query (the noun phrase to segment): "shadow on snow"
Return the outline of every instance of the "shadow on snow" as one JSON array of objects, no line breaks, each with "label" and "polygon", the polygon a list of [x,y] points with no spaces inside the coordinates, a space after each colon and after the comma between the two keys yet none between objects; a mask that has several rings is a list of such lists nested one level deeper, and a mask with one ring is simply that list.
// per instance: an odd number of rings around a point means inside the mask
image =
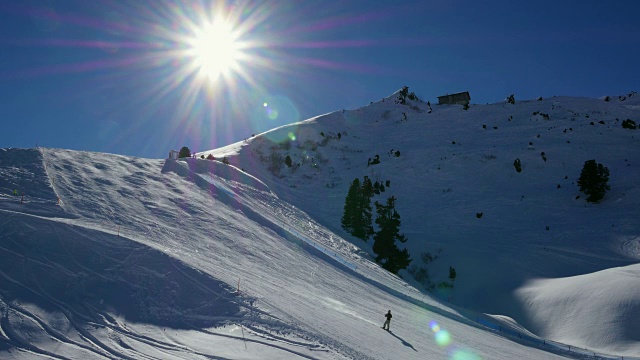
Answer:
[{"label": "shadow on snow", "polygon": [[242,316],[243,311],[233,288],[224,283],[183,264],[159,250],[116,235],[16,213],[8,213],[7,219],[0,224],[0,300],[9,305],[31,303],[47,311],[63,313],[72,322],[117,323],[109,314],[124,318],[131,322],[141,322],[175,328],[209,327],[222,325]]}]

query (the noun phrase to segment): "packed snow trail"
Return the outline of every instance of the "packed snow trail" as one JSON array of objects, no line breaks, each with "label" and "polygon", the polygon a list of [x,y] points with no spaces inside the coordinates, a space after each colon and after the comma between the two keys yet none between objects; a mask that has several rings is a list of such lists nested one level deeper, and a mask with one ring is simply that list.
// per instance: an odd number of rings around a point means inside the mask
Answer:
[{"label": "packed snow trail", "polygon": [[[296,226],[296,231],[362,263],[356,271],[340,265],[313,248],[277,232],[273,221],[258,223],[237,209],[235,201],[215,195],[224,192],[200,187],[190,177],[162,171],[166,161],[130,158],[114,155],[45,149],[49,178],[62,202],[65,216],[41,216],[29,215],[30,204],[23,205],[21,213],[3,211],[2,243],[0,269],[2,273],[3,328],[3,358],[22,358],[41,350],[55,353],[56,357],[72,359],[101,356],[105,358],[231,358],[387,359],[389,354],[408,359],[422,359],[426,356],[443,357],[456,353],[471,354],[480,358],[511,359],[561,358],[548,352],[528,347],[452,319],[451,309],[433,313],[420,304],[439,306],[437,302],[409,287],[406,283],[352,252],[348,243],[331,233],[333,240],[315,238],[313,234],[328,231],[315,226]],[[289,224],[309,224],[307,216],[277,201],[255,200],[252,195],[265,189],[258,186],[252,190],[233,191],[238,202],[257,211],[267,204],[279,210],[265,214],[263,218],[286,213]],[[389,308],[394,309],[394,338],[378,332],[382,315]],[[439,346],[429,325],[433,320],[451,334],[452,341]]]}]

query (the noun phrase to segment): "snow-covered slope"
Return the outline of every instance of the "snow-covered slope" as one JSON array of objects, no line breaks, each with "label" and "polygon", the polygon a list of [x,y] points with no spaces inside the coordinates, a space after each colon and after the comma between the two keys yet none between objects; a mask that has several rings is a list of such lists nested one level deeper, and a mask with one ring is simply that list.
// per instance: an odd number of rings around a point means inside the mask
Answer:
[{"label": "snow-covered slope", "polygon": [[[522,298],[518,291],[532,280],[570,278],[637,263],[640,258],[640,226],[637,220],[640,198],[638,180],[640,173],[640,131],[621,128],[622,121],[630,119],[640,124],[640,110],[636,105],[637,96],[632,93],[608,102],[598,99],[561,97],[485,105],[473,105],[466,111],[459,105],[430,106],[418,100],[399,105],[396,94],[360,109],[340,111],[276,129],[238,144],[204,153],[227,157],[230,162],[262,179],[277,195],[305,211],[320,223],[346,238],[350,238],[339,226],[348,186],[354,178],[366,176],[391,186],[373,199],[382,202],[391,194],[397,197],[396,207],[402,218],[401,229],[409,239],[406,245],[413,255],[413,265],[427,267],[436,283],[446,280],[449,266],[454,266],[458,274],[453,291],[441,292],[439,297],[474,311],[512,317],[526,327],[557,340],[567,339],[558,335],[555,324],[537,321],[533,296]],[[603,315],[590,315],[584,320],[596,328],[603,317],[623,330],[613,342],[593,341],[593,330],[577,325],[571,339],[582,339],[575,344],[631,354],[640,352],[636,330],[626,325],[627,319],[614,309],[620,309],[613,298],[611,306],[597,310]],[[588,204],[576,184],[584,162],[593,158],[610,169],[610,189],[600,204]],[[633,294],[640,294],[638,279],[626,277],[622,289]],[[440,257],[428,266],[421,262],[421,254],[427,251]],[[569,313],[556,312],[557,321],[572,322]],[[353,243],[370,250],[371,245],[351,237]],[[522,172],[516,172],[513,163],[516,158],[522,162]],[[293,166],[284,165],[285,156],[291,157]],[[380,164],[367,165],[377,154]],[[637,311],[639,302],[625,304]]]},{"label": "snow-covered slope", "polygon": [[[537,336],[619,356],[640,356],[638,329],[630,318],[638,314],[640,296],[636,265],[640,256],[637,217],[640,194],[637,185],[638,135],[619,124],[627,117],[639,123],[638,110],[628,103],[576,98],[555,98],[511,104],[473,105],[466,111],[460,106],[429,106],[420,102],[398,105],[393,96],[360,109],[337,112],[280,128],[202,155],[226,156],[231,165],[201,159],[157,160],[54,149],[0,149],[0,358],[34,358],[319,359],[521,359],[586,358],[567,346],[550,344]],[[415,264],[421,267],[420,253],[428,251],[440,257],[429,266],[433,281],[444,281],[450,265],[459,273],[452,291],[428,293],[405,271],[402,279],[385,271],[370,260],[371,245],[344,233],[339,224],[349,182],[365,175],[389,185],[375,200],[394,195]],[[587,204],[575,185],[584,161],[593,158],[611,169],[610,190],[600,204]],[[390,334],[379,329],[389,308],[394,313]],[[513,159],[522,159],[523,172],[514,171]],[[381,163],[366,166],[377,154]],[[287,155],[293,160],[291,168],[284,164]]]},{"label": "snow-covered slope", "polygon": [[[259,180],[223,164],[199,160],[180,161],[148,160],[106,154],[47,149],[39,150],[4,149],[0,154],[3,189],[19,188],[26,196],[3,195],[0,204],[0,314],[0,356],[4,359],[43,358],[84,359],[88,358],[227,359],[371,359],[445,357],[512,359],[560,358],[547,351],[526,346],[479,327],[358,255],[359,250],[315,222],[304,213],[279,199]],[[387,309],[393,310],[392,334],[379,329]]]},{"label": "snow-covered slope", "polygon": [[565,343],[584,347],[588,346],[607,350],[613,353],[638,354],[640,339],[640,325],[636,320],[640,315],[640,284],[640,263],[625,267],[608,269],[595,273],[556,279],[533,280],[518,290],[518,294],[524,304],[530,307],[528,314],[533,325],[531,330],[546,338],[552,338]]}]

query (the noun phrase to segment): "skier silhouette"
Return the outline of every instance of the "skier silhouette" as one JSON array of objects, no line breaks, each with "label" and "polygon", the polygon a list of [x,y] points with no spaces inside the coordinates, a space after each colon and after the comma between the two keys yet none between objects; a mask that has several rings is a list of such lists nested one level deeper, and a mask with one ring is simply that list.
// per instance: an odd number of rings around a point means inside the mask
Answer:
[{"label": "skier silhouette", "polygon": [[386,320],[383,325],[382,328],[387,330],[388,332],[390,329],[390,323],[392,316],[390,309],[386,315],[385,314]]}]

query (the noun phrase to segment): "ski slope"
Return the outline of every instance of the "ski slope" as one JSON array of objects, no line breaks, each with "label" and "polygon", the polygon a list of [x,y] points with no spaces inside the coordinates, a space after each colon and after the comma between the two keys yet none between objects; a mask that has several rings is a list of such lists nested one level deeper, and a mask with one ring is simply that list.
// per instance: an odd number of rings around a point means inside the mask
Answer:
[{"label": "ski slope", "polygon": [[[366,250],[372,246],[343,232],[339,225],[346,194],[351,180],[365,176],[391,185],[373,200],[383,202],[392,195],[397,198],[396,207],[402,218],[401,229],[409,240],[405,245],[413,255],[414,265],[423,266],[419,256],[424,252],[440,255],[438,260],[427,266],[435,283],[447,280],[449,266],[454,266],[458,274],[454,291],[433,291],[437,297],[476,312],[510,317],[526,328],[557,341],[570,341],[571,345],[630,356],[640,354],[638,330],[628,324],[638,308],[639,281],[627,275],[618,286],[627,296],[623,302],[604,293],[597,295],[603,302],[584,296],[573,296],[575,300],[565,305],[581,308],[585,323],[574,326],[570,337],[555,322],[539,321],[549,316],[565,324],[574,324],[574,313],[553,305],[562,300],[538,296],[527,290],[530,282],[579,277],[598,279],[601,271],[632,266],[640,260],[640,230],[637,220],[640,197],[638,185],[639,131],[621,128],[622,122],[628,118],[640,124],[640,96],[633,92],[622,96],[609,96],[610,100],[585,98],[561,97],[472,106],[466,111],[459,105],[438,105],[408,100],[406,105],[398,104],[398,93],[359,109],[338,111],[305,121],[278,128],[243,142],[201,154],[227,157],[229,162],[262,179],[279,196],[308,213],[312,218]],[[600,204],[588,204],[576,183],[584,162],[592,158],[610,168],[610,189]],[[276,172],[270,170],[271,159],[287,157],[300,166],[282,167]],[[603,336],[602,322],[622,331]],[[520,158],[523,170],[517,173],[512,162]],[[588,292],[578,281],[575,294]],[[417,287],[423,289],[404,271],[403,276]],[[380,164],[367,165],[377,154]]]},{"label": "ski slope", "polygon": [[[2,357],[11,359],[35,357],[72,358],[157,358],[276,359],[421,358],[430,353],[444,358],[450,351],[469,353],[480,358],[555,357],[543,351],[532,349],[460,321],[460,316],[359,256],[354,247],[334,236],[335,249],[359,265],[355,272],[297,238],[279,224],[273,211],[261,217],[259,210],[274,208],[287,213],[288,224],[299,233],[327,232],[293,207],[287,207],[263,187],[251,187],[251,178],[238,174],[218,181],[229,185],[225,190],[206,180],[217,177],[213,171],[204,178],[188,168],[199,161],[145,160],[105,154],[46,149],[42,151],[11,149],[3,151],[2,164],[8,159],[29,158],[19,173],[32,179],[32,184],[52,184],[48,188],[27,196],[22,205],[17,198],[3,197],[2,206]],[[454,338],[447,347],[437,346],[428,322],[437,321]],[[388,307],[394,310],[393,334],[378,328]],[[3,168],[3,174],[19,168]],[[232,198],[228,190],[239,189]],[[262,198],[255,197],[255,192],[263,192]]]},{"label": "ski slope", "polygon": [[[392,96],[361,109],[340,111],[274,130],[228,147],[197,155],[227,156],[231,165],[201,159],[161,160],[55,149],[0,149],[0,357],[10,359],[38,358],[277,359],[529,359],[588,358],[588,354],[545,342],[551,340],[614,356],[640,357],[640,331],[633,321],[640,308],[638,277],[637,173],[638,135],[619,126],[622,117],[638,119],[638,110],[632,102],[606,102],[597,99],[557,98],[511,104],[473,105],[467,112],[456,106],[427,107],[424,103],[397,105]],[[392,183],[378,200],[395,194],[407,245],[417,263],[421,251],[443,248],[432,270],[434,279],[452,264],[459,274],[451,292],[427,292],[403,270],[403,279],[388,273],[371,261],[370,244],[352,238],[338,227],[345,195],[351,179],[365,175]],[[573,184],[584,161],[593,156],[611,169],[611,189],[601,204],[586,204]],[[282,166],[275,174],[267,159],[276,152],[301,164],[295,171]],[[393,314],[390,334],[380,328],[389,308]],[[516,173],[511,165],[515,157],[522,159],[523,173]],[[367,159],[379,154],[382,163],[367,167]],[[511,333],[491,329],[491,323],[512,329]],[[531,114],[536,111],[549,113],[550,121]],[[323,134],[333,136],[323,146]],[[10,195],[15,188],[25,197]]]}]

